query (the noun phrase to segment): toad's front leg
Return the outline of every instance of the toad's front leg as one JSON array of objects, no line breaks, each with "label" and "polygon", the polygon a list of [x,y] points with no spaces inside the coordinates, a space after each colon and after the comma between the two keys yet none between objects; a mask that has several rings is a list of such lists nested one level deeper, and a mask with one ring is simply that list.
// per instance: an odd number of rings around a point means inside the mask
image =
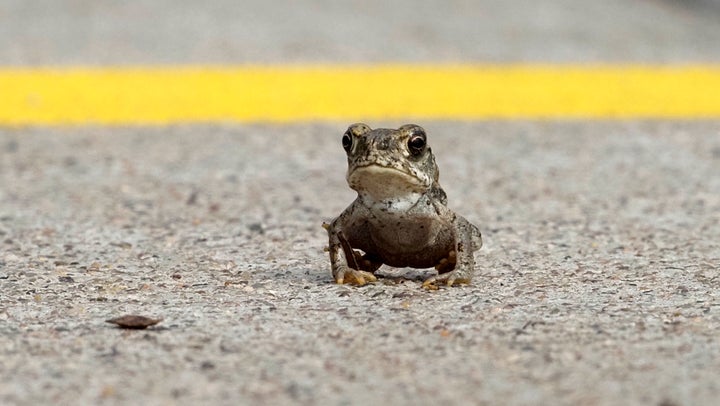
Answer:
[{"label": "toad's front leg", "polygon": [[323,224],[323,227],[328,231],[329,239],[329,251],[332,275],[337,284],[341,284],[346,283],[359,286],[364,285],[369,282],[373,282],[377,280],[373,272],[379,268],[381,264],[370,260],[352,248],[342,230],[338,229],[334,221],[332,224]]},{"label": "toad's front leg", "polygon": [[455,229],[455,235],[457,236],[456,249],[448,253],[447,258],[443,259],[436,267],[439,273],[437,276],[430,277],[423,282],[423,287],[429,289],[436,289],[438,283],[443,283],[449,286],[460,284],[469,284],[474,273],[474,252],[482,247],[482,240],[481,235],[478,229],[464,218],[460,216],[456,216],[452,223]]}]

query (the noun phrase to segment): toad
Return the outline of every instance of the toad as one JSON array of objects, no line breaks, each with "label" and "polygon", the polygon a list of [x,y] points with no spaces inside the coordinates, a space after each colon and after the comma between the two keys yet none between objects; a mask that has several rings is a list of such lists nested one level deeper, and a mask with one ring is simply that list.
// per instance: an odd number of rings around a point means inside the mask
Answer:
[{"label": "toad", "polygon": [[449,286],[469,283],[474,271],[474,252],[482,247],[481,235],[478,228],[448,208],[446,194],[438,182],[439,172],[424,129],[414,124],[403,125],[397,129],[372,129],[366,124],[358,123],[350,126],[342,137],[342,145],[347,154],[348,166],[346,178],[349,186],[359,194],[354,202],[329,224],[323,224],[329,234],[329,253],[333,278],[339,284],[347,283],[360,286],[377,280],[376,271],[384,264],[394,267],[435,268],[438,272],[424,280],[423,287],[435,290],[440,283]]}]

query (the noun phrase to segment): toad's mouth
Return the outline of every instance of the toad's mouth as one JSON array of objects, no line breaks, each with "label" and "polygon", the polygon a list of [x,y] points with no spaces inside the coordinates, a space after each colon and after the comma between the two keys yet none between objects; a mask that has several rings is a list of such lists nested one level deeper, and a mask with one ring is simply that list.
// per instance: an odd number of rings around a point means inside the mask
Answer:
[{"label": "toad's mouth", "polygon": [[395,168],[373,164],[364,166],[356,167],[347,173],[347,181],[351,188],[361,193],[365,192],[375,199],[379,200],[407,195],[414,193],[421,193],[427,190],[430,186],[421,179],[413,175]]}]

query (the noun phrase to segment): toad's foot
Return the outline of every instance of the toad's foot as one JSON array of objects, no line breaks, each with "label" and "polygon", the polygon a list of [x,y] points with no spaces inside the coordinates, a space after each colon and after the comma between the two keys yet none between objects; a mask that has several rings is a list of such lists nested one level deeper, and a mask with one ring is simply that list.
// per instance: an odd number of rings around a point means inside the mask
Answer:
[{"label": "toad's foot", "polygon": [[346,283],[351,285],[362,286],[369,282],[375,282],[377,279],[373,273],[365,271],[360,270],[356,270],[348,267],[344,267],[344,269],[338,269],[338,270],[334,277],[337,284],[342,284]]},{"label": "toad's foot", "polygon": [[470,273],[459,269],[455,269],[455,270],[437,275],[426,279],[423,283],[423,288],[431,290],[434,290],[438,288],[438,284],[445,284],[446,286],[450,286],[464,284],[469,284],[471,279]]}]

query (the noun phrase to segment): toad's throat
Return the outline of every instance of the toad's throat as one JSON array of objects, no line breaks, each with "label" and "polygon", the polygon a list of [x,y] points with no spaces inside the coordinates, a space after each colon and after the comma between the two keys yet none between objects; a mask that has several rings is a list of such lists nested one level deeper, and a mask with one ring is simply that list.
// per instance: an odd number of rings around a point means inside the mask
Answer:
[{"label": "toad's throat", "polygon": [[413,175],[398,169],[374,164],[364,166],[356,167],[348,172],[347,181],[351,188],[361,193],[369,194],[373,199],[380,200],[420,193],[427,191],[430,185],[421,179]]}]

